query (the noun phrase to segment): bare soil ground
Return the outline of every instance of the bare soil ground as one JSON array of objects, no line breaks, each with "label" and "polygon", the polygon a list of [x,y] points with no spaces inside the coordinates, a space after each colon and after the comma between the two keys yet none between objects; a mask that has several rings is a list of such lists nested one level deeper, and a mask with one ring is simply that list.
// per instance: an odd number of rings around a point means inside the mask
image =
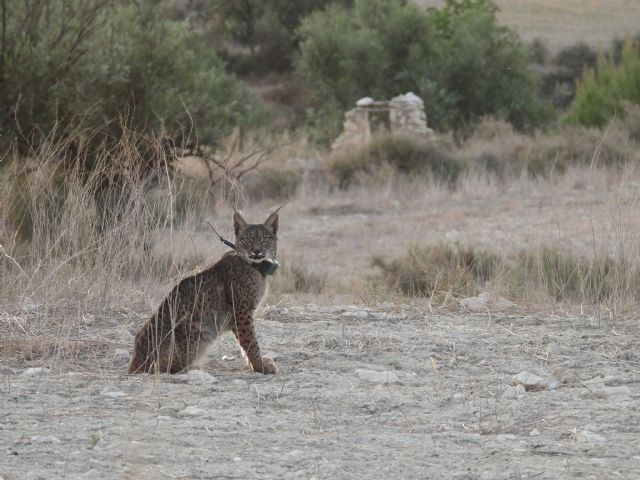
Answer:
[{"label": "bare soil ground", "polygon": [[[521,311],[468,314],[432,313],[422,304],[381,304],[374,308],[307,306],[267,308],[259,325],[263,348],[274,353],[281,371],[275,377],[248,373],[230,336],[225,336],[214,346],[203,369],[215,377],[125,376],[126,357],[115,350],[130,347],[126,332],[133,332],[143,318],[136,315],[90,319],[67,340],[78,344],[70,363],[63,347],[44,364],[51,370],[27,374],[21,361],[3,358],[0,412],[0,477],[4,479],[112,478],[459,478],[638,478],[640,474],[640,354],[637,318],[610,324],[585,316],[530,314]],[[560,380],[555,389],[525,392],[521,398],[508,397],[513,376],[523,370]],[[103,349],[82,347],[85,343],[105,345]],[[21,317],[26,323],[45,312]],[[18,321],[3,315],[2,322]],[[380,379],[370,371],[385,372]]]},{"label": "bare soil ground", "polygon": [[[371,272],[371,255],[404,253],[410,243],[471,242],[503,250],[532,247],[544,242],[581,250],[638,237],[638,183],[635,178],[611,178],[600,171],[575,171],[555,182],[515,181],[507,184],[465,180],[457,191],[415,184],[397,188],[342,192],[305,192],[282,213],[280,245],[283,261],[299,261],[329,275],[331,285],[325,295],[271,296],[257,323],[262,349],[275,357],[281,371],[274,377],[249,373],[231,336],[225,335],[213,347],[200,370],[187,376],[127,376],[125,371],[135,331],[172,285],[123,287],[122,296],[105,305],[86,305],[78,298],[24,298],[22,302],[0,306],[0,476],[2,480],[67,478],[122,479],[207,478],[537,478],[636,478],[640,477],[640,336],[637,314],[610,319],[607,311],[571,306],[486,306],[472,312],[456,301],[445,310],[432,308],[428,301],[400,297],[376,298],[354,288]],[[214,259],[224,250],[204,228],[188,241],[189,248]],[[526,370],[546,380],[540,391],[513,387],[513,376]],[[272,205],[263,205],[249,213],[248,219],[262,218]]]}]

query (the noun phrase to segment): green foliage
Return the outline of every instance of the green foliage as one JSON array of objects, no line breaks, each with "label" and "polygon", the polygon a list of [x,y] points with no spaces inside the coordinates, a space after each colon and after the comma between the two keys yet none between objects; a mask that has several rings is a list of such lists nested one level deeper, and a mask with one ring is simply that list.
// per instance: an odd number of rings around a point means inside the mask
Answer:
[{"label": "green foliage", "polygon": [[397,172],[401,174],[411,174],[428,173],[438,180],[453,184],[466,167],[463,161],[454,156],[450,151],[435,142],[417,140],[409,136],[399,135],[379,136],[363,147],[348,150],[335,156],[331,164],[331,170],[341,187],[346,187],[353,183],[360,174],[373,175],[386,165],[390,166]]},{"label": "green foliage", "polygon": [[[315,11],[321,10],[331,4],[351,5],[353,0],[242,0],[238,1],[215,0],[205,3],[209,18],[213,18],[216,25],[213,37],[217,37],[219,48],[229,60],[232,70],[240,74],[262,74],[274,71],[290,71],[293,67],[294,58],[297,50],[299,37],[297,31],[303,18]],[[235,45],[249,48],[248,54],[232,47],[233,53],[226,50],[225,39]]]},{"label": "green foliage", "polygon": [[587,69],[578,84],[576,96],[569,113],[565,118],[566,122],[587,126],[604,127],[616,115],[623,115],[623,102],[626,101],[636,105],[640,105],[640,50],[638,45],[629,40],[622,50],[620,64],[617,66],[613,57],[599,57],[596,71]]},{"label": "green foliage", "polygon": [[388,98],[411,90],[422,97],[429,108],[429,123],[439,129],[467,130],[483,115],[491,114],[508,120],[521,129],[535,126],[543,119],[544,111],[536,95],[537,88],[533,74],[528,68],[528,54],[513,32],[497,24],[495,3],[488,0],[448,0],[442,8],[424,11],[412,2],[397,0],[356,0],[353,9],[335,5],[304,19],[300,30],[301,42],[297,71],[321,109],[323,104],[338,105],[344,110],[361,97]]},{"label": "green foliage", "polygon": [[170,20],[164,3],[152,0],[114,2],[75,0],[32,2],[8,0],[1,4],[6,21],[0,36],[3,40],[0,73],[0,131],[5,144],[17,138],[25,150],[31,144],[41,142],[55,131],[58,137],[80,128],[99,133],[89,140],[97,145],[108,139],[119,138],[126,128],[150,137],[164,135],[178,142],[191,133],[191,140],[214,145],[237,125],[248,124],[259,119],[257,104],[242,85],[226,72],[220,59],[203,44],[201,35],[186,23]]}]

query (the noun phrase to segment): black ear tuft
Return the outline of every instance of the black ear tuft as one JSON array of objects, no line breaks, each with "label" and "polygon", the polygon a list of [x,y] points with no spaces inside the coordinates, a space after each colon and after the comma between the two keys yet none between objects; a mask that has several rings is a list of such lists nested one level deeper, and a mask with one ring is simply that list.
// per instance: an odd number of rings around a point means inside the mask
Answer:
[{"label": "black ear tuft", "polygon": [[244,219],[238,211],[235,211],[233,215],[234,227],[235,235],[238,236],[241,230],[245,228],[247,225],[246,221]]},{"label": "black ear tuft", "polygon": [[263,225],[268,228],[271,229],[274,234],[276,234],[278,230],[278,215],[277,210],[270,215],[264,223]]}]

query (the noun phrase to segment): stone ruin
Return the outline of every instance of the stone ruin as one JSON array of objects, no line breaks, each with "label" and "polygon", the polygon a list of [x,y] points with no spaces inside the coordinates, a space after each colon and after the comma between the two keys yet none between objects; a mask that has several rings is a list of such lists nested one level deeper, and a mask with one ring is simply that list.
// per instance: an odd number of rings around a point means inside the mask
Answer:
[{"label": "stone ruin", "polygon": [[355,108],[346,112],[343,128],[343,133],[332,143],[332,151],[339,151],[367,144],[372,139],[371,115],[380,112],[388,115],[388,128],[385,121],[382,125],[376,125],[377,130],[387,131],[392,134],[406,134],[430,141],[434,135],[433,129],[428,128],[423,99],[410,92],[404,95],[397,96],[388,101],[376,101],[368,96],[357,101]]}]

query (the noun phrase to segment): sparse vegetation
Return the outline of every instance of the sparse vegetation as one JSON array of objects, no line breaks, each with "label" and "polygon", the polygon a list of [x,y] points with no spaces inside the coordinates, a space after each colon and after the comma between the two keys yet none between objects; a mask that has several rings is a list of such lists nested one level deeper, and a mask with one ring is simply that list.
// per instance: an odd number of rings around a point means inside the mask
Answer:
[{"label": "sparse vegetation", "polygon": [[509,256],[476,248],[442,244],[424,247],[411,247],[407,255],[393,259],[373,258],[373,264],[380,269],[381,280],[390,288],[411,296],[425,296],[437,299],[470,297],[486,290],[495,292],[517,302],[525,302],[537,297],[553,303],[560,302],[587,304],[608,304],[616,302],[628,308],[640,301],[640,269],[625,258],[615,259],[604,255],[592,257],[543,245],[539,250],[525,251]]},{"label": "sparse vegetation", "polygon": [[331,170],[341,187],[346,187],[357,181],[358,177],[362,175],[374,176],[380,170],[387,166],[391,167],[396,173],[404,175],[429,175],[437,181],[453,185],[459,176],[465,169],[464,161],[456,157],[450,146],[431,141],[423,141],[404,135],[385,135],[376,138],[369,144],[360,148],[350,149],[335,155],[331,162]]}]

